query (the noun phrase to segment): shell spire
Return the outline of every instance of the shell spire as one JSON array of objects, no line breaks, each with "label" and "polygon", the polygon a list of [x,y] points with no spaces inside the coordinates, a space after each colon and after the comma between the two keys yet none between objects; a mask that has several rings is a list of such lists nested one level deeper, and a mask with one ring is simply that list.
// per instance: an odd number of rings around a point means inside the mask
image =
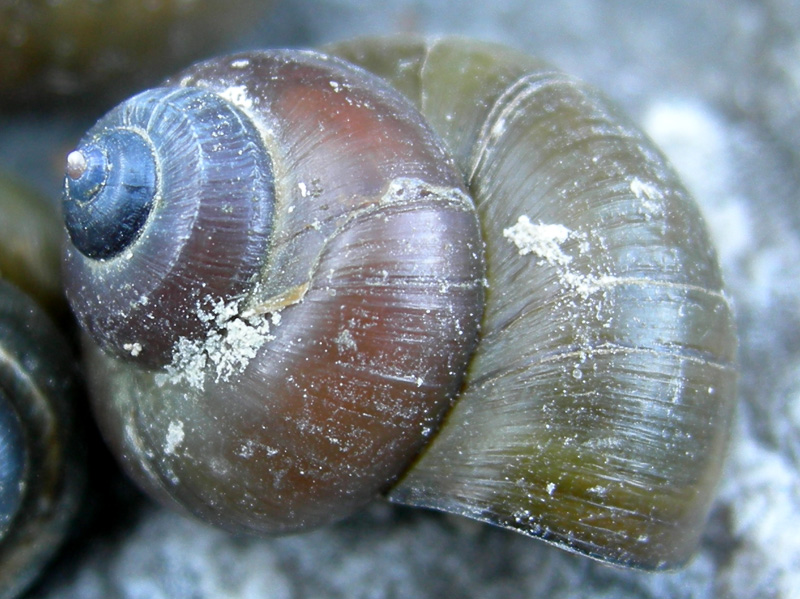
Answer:
[{"label": "shell spire", "polygon": [[155,202],[157,190],[157,166],[152,148],[142,135],[129,129],[115,131],[114,135],[101,136],[79,147],[68,155],[63,206],[66,227],[73,245],[86,256],[96,259],[106,259],[114,257],[132,245],[141,233]]}]

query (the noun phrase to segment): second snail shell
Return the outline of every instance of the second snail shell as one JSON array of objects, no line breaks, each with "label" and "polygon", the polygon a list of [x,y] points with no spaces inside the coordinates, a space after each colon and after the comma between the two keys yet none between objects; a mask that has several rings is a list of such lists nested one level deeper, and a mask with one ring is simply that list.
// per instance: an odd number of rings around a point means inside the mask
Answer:
[{"label": "second snail shell", "polygon": [[65,299],[60,291],[59,262],[61,227],[55,206],[13,178],[0,172],[0,599],[13,599],[23,593],[52,558],[73,529],[73,523],[81,507],[87,475],[85,455],[78,414],[84,391],[74,350],[55,323],[66,313]]},{"label": "second snail shell", "polygon": [[107,439],[130,473],[154,496],[228,529],[261,533],[291,532],[339,519],[381,494],[399,503],[435,508],[504,526],[606,561],[648,568],[672,567],[686,561],[696,545],[722,469],[735,393],[735,333],[716,258],[698,210],[665,160],[646,137],[595,90],[531,58],[495,45],[456,39],[429,42],[394,38],[345,43],[328,49],[378,76],[324,53],[271,50],[227,56],[196,65],[116,108],[92,129],[69,159],[64,206],[71,240],[65,262],[67,293],[85,330],[95,409]]}]

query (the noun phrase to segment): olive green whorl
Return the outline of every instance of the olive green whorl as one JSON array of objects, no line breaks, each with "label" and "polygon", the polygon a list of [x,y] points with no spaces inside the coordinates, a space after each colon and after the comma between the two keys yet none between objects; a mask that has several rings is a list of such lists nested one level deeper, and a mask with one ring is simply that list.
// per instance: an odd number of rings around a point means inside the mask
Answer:
[{"label": "olive green whorl", "polygon": [[488,288],[481,340],[462,393],[439,433],[405,477],[388,494],[392,501],[457,513],[533,535],[571,550],[623,565],[654,569],[672,568],[687,561],[697,545],[720,473],[728,439],[736,386],[734,325],[713,248],[697,208],[658,149],[597,91],[533,59],[494,45],[455,39],[427,42],[396,39],[359,41],[332,46],[329,50],[381,75],[410,96],[454,152],[475,199],[486,245]]}]

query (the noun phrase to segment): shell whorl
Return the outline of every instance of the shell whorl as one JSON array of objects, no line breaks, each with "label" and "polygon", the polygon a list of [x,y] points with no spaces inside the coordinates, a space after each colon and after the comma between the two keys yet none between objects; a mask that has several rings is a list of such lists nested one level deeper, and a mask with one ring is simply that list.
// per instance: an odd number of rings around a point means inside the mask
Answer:
[{"label": "shell whorl", "polygon": [[16,410],[4,390],[0,388],[0,539],[4,536],[17,514],[21,504],[23,492],[23,483],[27,462],[23,428]]},{"label": "shell whorl", "polygon": [[4,280],[0,280],[0,462],[0,597],[16,597],[28,585],[52,556],[68,532],[81,500],[86,475],[83,450],[76,428],[74,403],[80,390],[76,364],[69,358],[72,354],[66,342],[45,314],[31,298]]},{"label": "shell whorl", "polygon": [[46,564],[67,536],[81,499],[86,475],[83,449],[75,420],[75,403],[81,399],[74,350],[53,323],[65,320],[67,307],[62,294],[59,264],[62,227],[54,206],[24,185],[0,173],[0,598],[19,597]]},{"label": "shell whorl", "polygon": [[[90,346],[96,412],[106,435],[135,477],[156,496],[231,529],[265,533],[287,532],[340,518],[377,496],[398,476],[437,427],[458,388],[476,342],[483,292],[483,249],[473,204],[464,191],[462,178],[440,142],[409,102],[369,73],[319,53],[274,51],[242,54],[201,63],[167,81],[161,93],[203,93],[226,102],[245,115],[258,131],[275,173],[271,235],[246,294],[202,305],[198,317],[209,328],[196,337],[180,336],[169,341],[169,363],[158,368],[140,368],[118,351],[108,355]],[[82,282],[70,282],[68,289],[85,290],[88,305],[123,283],[121,277],[100,291],[89,286],[89,276],[139,259],[147,267],[147,231],[127,251],[110,260],[88,261],[70,249],[66,269],[70,274],[76,261]],[[208,288],[200,271],[192,287],[180,291],[180,304],[193,310]],[[147,116],[135,98],[121,109],[151,122],[191,114]],[[89,315],[89,332],[103,349],[105,333],[93,334],[110,317]],[[161,185],[150,222],[174,200]],[[221,265],[239,260],[212,248]],[[210,189],[206,198],[213,205],[221,205]],[[250,238],[246,226],[238,235]]]},{"label": "shell whorl", "polygon": [[71,153],[68,157],[66,188],[64,208],[66,226],[72,243],[82,254],[95,259],[110,259],[131,246],[141,233],[155,202],[157,192],[156,165],[153,151],[147,139],[135,130],[118,128],[111,133],[104,133],[82,148]]},{"label": "shell whorl", "polygon": [[133,97],[99,121],[70,156],[63,203],[67,230],[73,242],[66,250],[67,296],[82,325],[108,350],[154,367],[169,363],[176,342],[181,338],[196,339],[206,334],[209,327],[198,315],[204,308],[243,297],[258,273],[270,235],[274,202],[272,167],[261,137],[246,114],[215,93],[193,88],[156,88]]},{"label": "shell whorl", "polygon": [[330,50],[373,71],[407,91],[449,145],[466,175],[481,220],[486,247],[488,284],[481,339],[462,391],[439,434],[389,495],[393,501],[465,515],[539,537],[571,550],[624,565],[658,569],[677,566],[692,555],[712,500],[728,441],[736,386],[736,334],[715,254],[697,208],[662,155],[643,134],[596,90],[534,59],[495,45],[449,39],[431,43],[398,39],[335,45]]}]

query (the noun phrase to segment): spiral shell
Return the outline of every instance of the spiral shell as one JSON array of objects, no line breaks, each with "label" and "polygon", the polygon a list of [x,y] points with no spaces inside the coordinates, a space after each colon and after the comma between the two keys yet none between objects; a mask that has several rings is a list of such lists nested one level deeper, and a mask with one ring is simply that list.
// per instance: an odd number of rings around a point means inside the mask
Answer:
[{"label": "spiral shell", "polygon": [[[179,338],[197,338],[208,330],[208,321],[194,303],[214,304],[241,296],[258,271],[267,243],[272,217],[272,164],[258,157],[265,154],[258,136],[240,110],[213,93],[204,90],[159,88],[142,94],[111,112],[86,136],[78,151],[71,153],[63,209],[72,244],[67,250],[66,266],[71,276],[66,282],[67,295],[85,329],[102,340],[103,345],[149,365],[163,365],[168,362]],[[222,201],[210,201],[199,191],[210,186]],[[187,178],[184,168],[195,164],[196,179]],[[226,169],[236,175],[225,179],[218,173]],[[246,231],[247,235],[234,235],[238,228]]]},{"label": "spiral shell", "polygon": [[[96,408],[108,438],[134,475],[156,495],[233,529],[272,532],[295,530],[340,517],[383,490],[391,501],[452,512],[496,524],[617,564],[659,569],[682,564],[695,548],[721,472],[734,402],[736,335],[713,248],[698,210],[666,161],[647,138],[598,92],[534,59],[501,47],[459,39],[424,41],[397,38],[348,42],[328,50],[372,71],[413,101],[443,142],[382,81],[330,57],[306,52],[248,53],[202,63],[169,80],[161,94],[210,94],[230,101],[259,133],[251,144],[267,149],[275,193],[264,200],[273,210],[263,261],[243,290],[226,291],[201,305],[187,292],[201,326],[170,340],[155,359],[123,360],[126,345],[145,357],[148,343],[95,331],[108,316],[82,295],[96,293],[88,278],[71,285],[74,305],[98,347],[90,349]],[[242,323],[266,332],[242,364],[230,365],[230,350]],[[72,248],[68,254],[68,271],[100,273],[124,258],[94,258]],[[151,234],[146,226],[129,248],[129,262],[153,260],[137,254]],[[413,441],[389,470],[382,457],[411,437]],[[106,130],[102,121],[79,150],[82,156]],[[181,201],[156,192],[153,208]],[[462,176],[474,201],[474,208],[461,191]],[[462,173],[453,175],[445,146]],[[437,434],[431,434],[459,391]],[[410,141],[404,134],[412,128],[424,132]],[[226,181],[243,179],[231,170]]]},{"label": "spiral shell", "polygon": [[[81,390],[73,351],[37,301],[47,305],[52,314],[62,314],[64,300],[52,287],[58,284],[58,246],[54,241],[60,238],[60,225],[50,209],[22,185],[4,177],[0,181],[0,281],[0,598],[6,599],[18,596],[30,584],[59,547],[69,530],[80,503],[85,479],[85,466],[74,411]],[[21,292],[11,281],[22,283],[32,295]]]}]

